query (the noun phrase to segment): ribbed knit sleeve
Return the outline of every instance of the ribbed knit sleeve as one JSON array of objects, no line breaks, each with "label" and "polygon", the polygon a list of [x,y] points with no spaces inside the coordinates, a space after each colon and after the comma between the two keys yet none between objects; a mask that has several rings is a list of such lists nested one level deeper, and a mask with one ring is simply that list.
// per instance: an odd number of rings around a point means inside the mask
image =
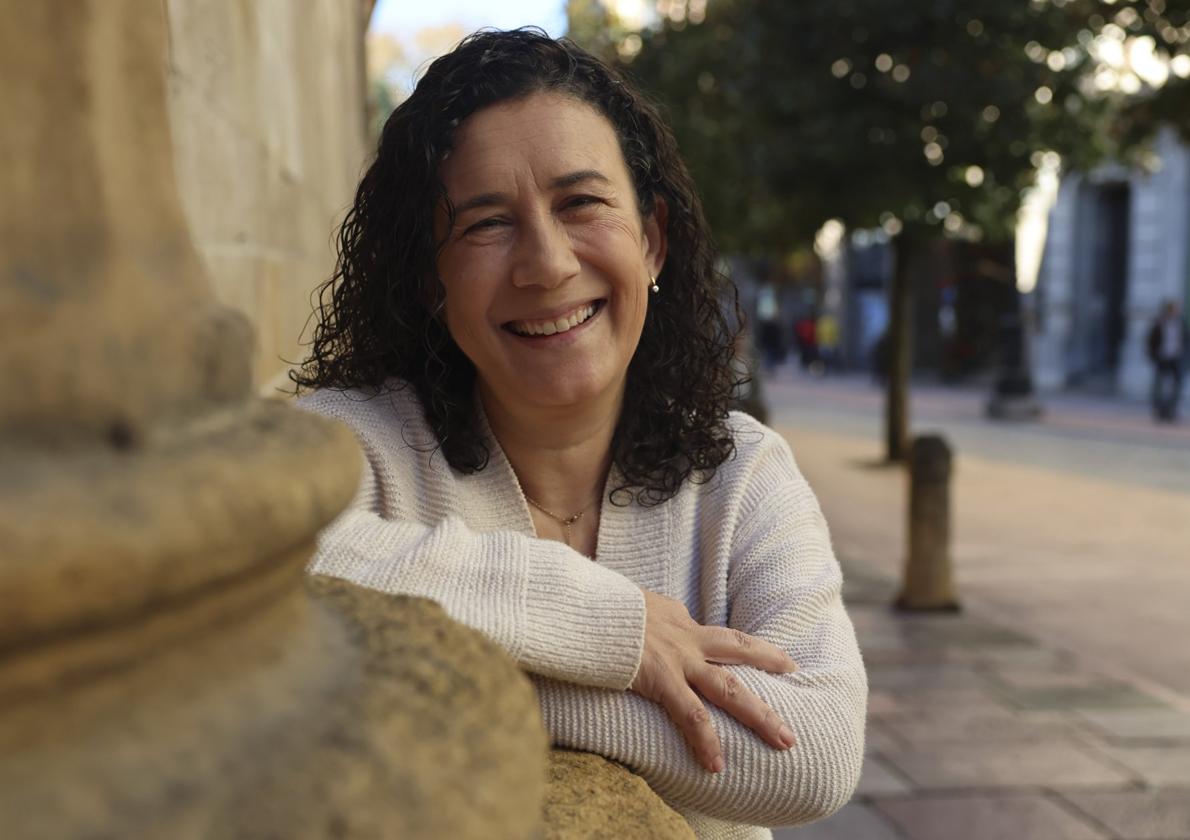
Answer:
[{"label": "ribbed knit sleeve", "polygon": [[[726,625],[771,641],[789,654],[800,667],[790,675],[773,675],[745,666],[725,666],[787,721],[797,736],[796,746],[787,752],[773,749],[729,715],[707,704],[723,747],[726,769],[715,775],[698,765],[680,734],[661,707],[636,694],[601,691],[537,678],[545,721],[555,740],[565,746],[597,752],[623,762],[644,777],[661,796],[686,814],[697,828],[702,814],[708,827],[723,822],[768,826],[800,824],[828,816],[847,802],[853,793],[862,767],[867,683],[854,632],[841,600],[841,574],[820,509],[783,440],[766,429],[764,439],[739,485],[724,489],[720,525],[733,530],[724,589]],[[700,836],[729,836],[709,827]],[[704,591],[716,586],[703,580]]]},{"label": "ribbed knit sleeve", "polygon": [[[451,617],[489,636],[529,672],[585,685],[624,690],[633,680],[639,666],[644,636],[644,597],[639,587],[621,574],[594,563],[562,543],[534,538],[512,530],[472,531],[458,516],[448,515],[430,524],[401,517],[400,511],[415,509],[415,500],[386,498],[383,507],[397,516],[379,514],[381,492],[371,460],[366,458],[361,486],[351,506],[320,534],[309,572],[342,578],[380,591],[425,597],[440,603]],[[303,407],[343,419],[353,427],[367,452],[378,451],[368,420],[370,407],[349,411],[333,410],[334,403],[305,401]],[[392,485],[383,490],[392,496]]]}]

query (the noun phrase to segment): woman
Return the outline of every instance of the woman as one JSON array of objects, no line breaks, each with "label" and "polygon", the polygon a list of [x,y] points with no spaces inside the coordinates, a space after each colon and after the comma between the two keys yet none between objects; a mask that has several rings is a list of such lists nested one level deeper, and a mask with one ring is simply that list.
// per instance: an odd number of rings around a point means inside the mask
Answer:
[{"label": "woman", "polygon": [[840,601],[841,578],[821,513],[782,439],[749,417],[727,412],[733,391],[731,336],[719,303],[723,291],[693,185],[657,112],[611,70],[573,45],[523,30],[476,34],[430,66],[411,97],[392,114],[340,235],[338,272],[325,287],[311,358],[294,381],[315,391],[302,404],[353,426],[368,458],[357,501],[322,536],[311,570],[382,590],[427,596],[501,644],[533,677],[554,743],[607,755],[637,771],[705,837],[766,837],[764,826],[805,822],[832,813],[850,798],[862,761],[866,684],[853,630]]}]

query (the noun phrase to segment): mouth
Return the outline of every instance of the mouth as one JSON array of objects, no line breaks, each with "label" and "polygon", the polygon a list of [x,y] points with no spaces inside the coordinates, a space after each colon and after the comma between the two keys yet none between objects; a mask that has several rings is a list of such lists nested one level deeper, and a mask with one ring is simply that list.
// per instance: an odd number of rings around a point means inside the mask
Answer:
[{"label": "mouth", "polygon": [[605,300],[595,300],[582,305],[553,319],[533,320],[518,320],[505,323],[502,328],[522,338],[539,339],[567,333],[584,325],[597,315],[605,304]]}]

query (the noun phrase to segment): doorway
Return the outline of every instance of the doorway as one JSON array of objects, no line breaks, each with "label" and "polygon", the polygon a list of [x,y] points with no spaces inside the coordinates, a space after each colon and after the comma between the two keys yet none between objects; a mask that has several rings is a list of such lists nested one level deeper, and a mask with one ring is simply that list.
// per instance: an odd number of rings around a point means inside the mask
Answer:
[{"label": "doorway", "polygon": [[1130,189],[1127,183],[1087,185],[1081,205],[1081,271],[1074,301],[1075,320],[1071,352],[1071,384],[1098,390],[1113,390],[1125,332],[1125,304],[1129,265]]}]

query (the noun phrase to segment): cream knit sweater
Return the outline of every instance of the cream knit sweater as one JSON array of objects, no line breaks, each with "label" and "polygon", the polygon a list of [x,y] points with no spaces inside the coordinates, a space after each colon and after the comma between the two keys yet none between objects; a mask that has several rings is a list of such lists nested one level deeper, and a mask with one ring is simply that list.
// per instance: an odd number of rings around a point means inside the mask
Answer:
[{"label": "cream knit sweater", "polygon": [[[355,392],[319,391],[299,400],[299,406],[347,422],[363,445],[367,463],[360,491],[349,509],[322,532],[310,570],[380,590],[425,596],[439,602],[453,618],[492,637],[530,674],[537,688],[544,720],[555,744],[602,754],[633,769],[690,822],[699,838],[769,838],[768,826],[799,824],[825,817],[844,805],[853,793],[862,765],[867,685],[854,631],[840,598],[841,575],[818,504],[782,438],[745,414],[731,415],[737,451],[708,484],[685,484],[675,497],[654,508],[603,502],[595,563],[558,541],[538,539],[518,479],[493,437],[488,467],[467,477],[448,468],[410,388],[370,398]],[[745,666],[726,666],[780,714],[797,735],[796,747],[780,752],[708,702],[727,768],[713,775],[698,765],[663,708],[626,689],[635,676],[643,646],[644,604],[640,586],[681,601],[701,624],[729,626],[769,640],[787,652],[800,666],[792,675],[773,675]]]}]

